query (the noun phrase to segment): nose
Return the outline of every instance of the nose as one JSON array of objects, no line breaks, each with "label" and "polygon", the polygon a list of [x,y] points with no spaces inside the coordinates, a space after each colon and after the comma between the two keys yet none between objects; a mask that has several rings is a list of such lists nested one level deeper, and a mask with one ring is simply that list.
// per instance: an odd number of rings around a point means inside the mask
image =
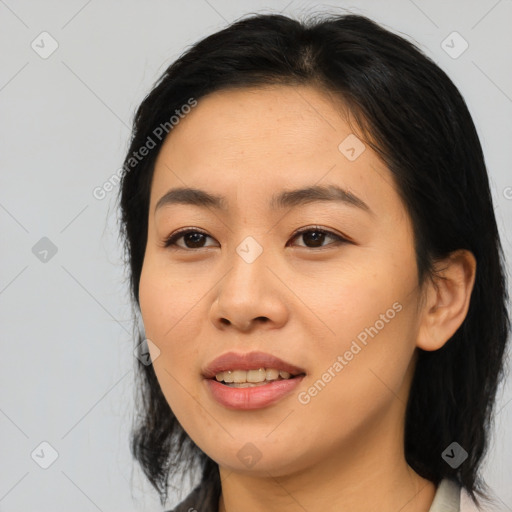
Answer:
[{"label": "nose", "polygon": [[261,255],[252,262],[245,261],[235,250],[229,262],[230,268],[220,282],[217,289],[217,295],[210,309],[210,318],[213,324],[219,329],[235,329],[245,332],[263,326],[268,329],[280,328],[286,321],[288,317],[288,308],[285,298],[287,288],[276,275],[278,273],[263,250]]}]

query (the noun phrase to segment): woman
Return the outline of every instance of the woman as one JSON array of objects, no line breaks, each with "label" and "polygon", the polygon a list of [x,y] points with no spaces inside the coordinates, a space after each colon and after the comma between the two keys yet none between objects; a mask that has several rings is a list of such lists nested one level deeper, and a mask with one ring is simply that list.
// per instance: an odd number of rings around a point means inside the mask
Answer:
[{"label": "woman", "polygon": [[[509,324],[503,259],[481,146],[465,102],[447,75],[410,43],[362,16],[348,15],[301,22],[279,15],[252,15],[197,43],[169,67],[137,111],[120,191],[120,206],[134,305],[145,326],[138,336],[143,411],[133,431],[132,451],[165,504],[169,475],[201,471],[202,481],[174,511],[301,510],[457,511],[490,500],[478,470],[486,450],[497,385],[501,380]],[[148,349],[152,365],[141,356]]]}]

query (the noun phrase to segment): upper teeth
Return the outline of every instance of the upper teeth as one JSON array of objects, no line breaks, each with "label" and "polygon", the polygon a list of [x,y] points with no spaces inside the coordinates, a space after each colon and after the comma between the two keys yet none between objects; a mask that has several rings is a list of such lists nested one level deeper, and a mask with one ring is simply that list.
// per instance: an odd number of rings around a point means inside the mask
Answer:
[{"label": "upper teeth", "polygon": [[217,381],[223,381],[229,383],[242,383],[246,382],[255,383],[262,382],[266,380],[276,380],[280,377],[283,379],[287,379],[291,377],[291,374],[285,371],[269,368],[268,369],[260,368],[259,369],[246,371],[244,370],[229,370],[218,373],[215,377]]}]

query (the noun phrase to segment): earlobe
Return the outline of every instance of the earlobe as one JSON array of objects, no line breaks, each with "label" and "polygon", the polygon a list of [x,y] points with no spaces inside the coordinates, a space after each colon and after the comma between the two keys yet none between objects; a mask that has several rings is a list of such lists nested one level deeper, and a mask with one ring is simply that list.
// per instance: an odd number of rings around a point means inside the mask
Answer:
[{"label": "earlobe", "polygon": [[448,257],[435,263],[435,275],[426,283],[425,298],[421,315],[420,324],[417,341],[417,347],[427,351],[439,350],[453,335],[464,321],[468,311],[476,274],[476,260],[472,252],[461,249],[451,253]]}]

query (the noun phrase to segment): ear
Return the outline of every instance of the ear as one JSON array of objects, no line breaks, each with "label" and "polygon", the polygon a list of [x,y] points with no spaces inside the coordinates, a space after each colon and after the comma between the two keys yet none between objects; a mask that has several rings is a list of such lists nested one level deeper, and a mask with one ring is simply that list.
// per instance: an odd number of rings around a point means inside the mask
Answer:
[{"label": "ear", "polygon": [[474,284],[476,272],[476,259],[470,251],[461,249],[453,252],[445,259],[435,262],[435,273],[431,280],[426,281],[425,286],[420,324],[417,341],[417,347],[427,351],[433,351],[442,347],[453,335],[463,322],[469,309],[470,299]]}]

